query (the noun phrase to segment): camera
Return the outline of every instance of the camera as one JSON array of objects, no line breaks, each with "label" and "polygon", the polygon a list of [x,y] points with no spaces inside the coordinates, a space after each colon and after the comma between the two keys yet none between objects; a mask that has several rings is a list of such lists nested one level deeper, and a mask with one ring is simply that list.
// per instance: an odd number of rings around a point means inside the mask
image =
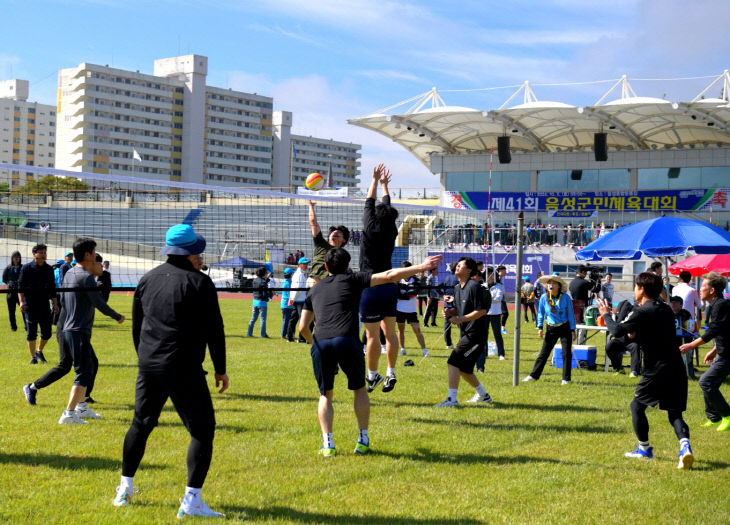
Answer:
[{"label": "camera", "polygon": [[601,268],[589,266],[586,266],[586,271],[588,280],[592,283],[592,287],[591,292],[596,293],[600,292],[601,288],[601,284],[603,277],[603,273]]}]

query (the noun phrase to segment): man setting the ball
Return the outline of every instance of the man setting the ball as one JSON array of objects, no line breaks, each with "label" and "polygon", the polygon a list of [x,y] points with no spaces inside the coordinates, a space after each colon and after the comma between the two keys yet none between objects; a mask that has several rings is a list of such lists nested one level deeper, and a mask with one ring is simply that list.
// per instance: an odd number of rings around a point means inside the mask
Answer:
[{"label": "man setting the ball", "polygon": [[318,222],[315,210],[315,203],[309,200],[309,220],[313,239],[314,249],[314,254],[309,275],[316,283],[328,275],[324,262],[327,251],[331,248],[341,248],[345,246],[349,240],[350,234],[349,230],[345,225],[334,226],[330,226],[328,240],[324,239],[321,228]]}]

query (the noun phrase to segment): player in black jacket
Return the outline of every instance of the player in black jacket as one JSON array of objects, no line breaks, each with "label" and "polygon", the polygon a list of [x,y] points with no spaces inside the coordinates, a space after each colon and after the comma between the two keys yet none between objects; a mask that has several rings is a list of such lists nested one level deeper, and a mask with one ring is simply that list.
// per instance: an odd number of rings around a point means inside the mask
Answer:
[{"label": "player in black jacket", "polygon": [[634,334],[634,339],[642,351],[644,364],[642,378],[638,385],[631,405],[634,429],[640,443],[635,450],[626,453],[626,457],[653,459],[653,448],[649,443],[649,424],[645,413],[647,408],[658,404],[660,409],[665,410],[680,442],[679,469],[690,469],[694,460],[689,440],[689,429],[682,417],[687,402],[687,380],[676,334],[673,312],[668,304],[659,299],[663,286],[660,276],[647,272],[637,275],[634,291],[637,307],[627,319],[618,324],[610,315],[611,308],[605,299],[599,299],[599,310],[612,336],[619,337]]},{"label": "player in black jacket", "polygon": [[730,351],[728,347],[730,343],[730,301],[723,299],[723,293],[727,283],[726,279],[714,271],[703,277],[703,282],[700,289],[700,295],[702,300],[710,303],[709,324],[707,331],[700,337],[689,343],[682,345],[679,349],[684,353],[688,353],[704,343],[714,340],[715,346],[705,357],[704,362],[712,366],[702,375],[699,382],[705,398],[706,413],[708,420],[703,426],[709,427],[716,426],[718,431],[727,431],[730,427],[730,407],[720,391],[721,386],[730,373]]}]

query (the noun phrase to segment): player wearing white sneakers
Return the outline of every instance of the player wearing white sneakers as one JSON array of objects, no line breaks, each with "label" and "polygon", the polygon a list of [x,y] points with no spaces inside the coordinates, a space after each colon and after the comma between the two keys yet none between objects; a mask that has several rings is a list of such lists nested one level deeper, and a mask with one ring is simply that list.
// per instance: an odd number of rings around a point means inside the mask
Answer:
[{"label": "player wearing white sneakers", "polygon": [[188,475],[185,495],[178,512],[178,519],[187,516],[222,517],[222,513],[213,511],[202,499],[201,492],[211,463],[215,430],[215,415],[203,364],[207,346],[213,364],[215,383],[221,393],[228,389],[229,381],[226,371],[226,352],[224,328],[215,287],[210,277],[197,270],[196,262],[205,249],[205,239],[194,232],[192,226],[180,224],[169,228],[166,237],[166,245],[160,253],[168,256],[165,263],[146,273],[139,282],[134,298],[132,336],[139,358],[139,371],[137,379],[134,418],[124,440],[121,482],[114,500],[114,506],[127,506],[134,495],[134,476],[143,458],[147,441],[169,397],[191,437],[187,458]]},{"label": "player wearing white sneakers", "polygon": [[126,318],[108,306],[96,284],[94,275],[102,269],[101,262],[97,262],[95,241],[88,238],[79,238],[73,245],[74,256],[78,264],[65,273],[62,288],[86,288],[91,290],[85,291],[62,292],[63,307],[66,312],[66,318],[63,327],[63,336],[67,349],[72,356],[76,376],[67,407],[59,420],[59,424],[85,424],[83,417],[97,419],[101,417],[84,402],[87,388],[93,381],[94,371],[92,356],[94,352],[91,343],[91,338],[95,309],[114,319],[121,324]]},{"label": "player wearing white sneakers", "polygon": [[[396,322],[398,327],[400,348],[400,355],[407,355],[405,344],[405,326],[407,322],[410,325],[422,350],[422,356],[427,357],[430,355],[425,344],[425,340],[421,331],[417,313],[417,294],[419,280],[415,275],[407,280],[403,280],[399,283],[398,298],[396,309]],[[408,261],[403,261],[400,266],[406,268],[413,265]]]},{"label": "player wearing white sneakers", "polygon": [[649,443],[649,424],[646,414],[647,407],[659,405],[659,409],[667,411],[668,418],[680,443],[678,469],[691,469],[694,460],[688,426],[681,416],[686,409],[688,389],[688,381],[680,350],[680,338],[676,337],[674,315],[669,305],[660,299],[663,283],[660,276],[649,271],[636,276],[634,292],[637,306],[629,317],[618,324],[611,316],[611,305],[604,299],[598,299],[599,310],[611,335],[618,337],[633,335],[633,339],[637,342],[643,356],[643,376],[637,387],[631,406],[633,425],[639,443],[635,450],[625,453],[628,458],[653,459],[653,448]]},{"label": "player wearing white sneakers", "polygon": [[[370,443],[368,428],[370,412],[370,402],[366,387],[364,358],[358,334],[358,311],[363,290],[403,279],[437,266],[441,261],[441,255],[428,257],[422,265],[390,270],[373,274],[369,272],[349,272],[350,254],[342,248],[332,248],[325,256],[325,266],[329,274],[310,290],[307,296],[300,325],[300,332],[312,346],[311,353],[313,368],[320,392],[318,414],[324,442],[320,452],[325,457],[335,456],[335,445],[333,437],[334,410],[333,406],[334,382],[338,367],[347,377],[348,389],[354,391],[354,407],[359,429],[359,436],[355,449],[359,455],[369,452]],[[316,336],[312,335],[309,324],[316,319]]]},{"label": "player wearing white sneakers", "polygon": [[491,403],[492,399],[474,373],[474,368],[477,359],[486,341],[486,325],[483,318],[487,313],[489,306],[486,293],[483,289],[472,277],[478,273],[477,265],[474,259],[467,257],[461,259],[456,266],[454,273],[460,281],[454,291],[454,308],[446,308],[443,312],[444,317],[450,320],[451,324],[458,326],[460,330],[460,339],[447,361],[448,365],[448,375],[449,391],[447,399],[435,406],[440,407],[458,407],[457,395],[461,377],[476,390],[476,395],[468,401]]}]

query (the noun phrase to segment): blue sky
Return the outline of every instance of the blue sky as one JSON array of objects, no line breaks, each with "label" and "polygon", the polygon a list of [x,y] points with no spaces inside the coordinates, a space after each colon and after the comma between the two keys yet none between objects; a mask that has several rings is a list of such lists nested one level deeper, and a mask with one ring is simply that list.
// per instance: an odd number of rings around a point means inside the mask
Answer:
[{"label": "blue sky", "polygon": [[[730,25],[730,0],[602,0],[493,1],[273,0],[267,1],[203,0],[96,0],[52,1],[4,0],[3,5],[3,36],[0,46],[0,79],[23,78],[31,81],[31,100],[55,104],[58,70],[87,62],[152,73],[154,59],[192,53],[209,56],[208,84],[273,96],[275,109],[293,111],[295,133],[362,143],[362,182],[367,185],[372,167],[382,161],[393,169],[396,186],[433,187],[439,184],[423,165],[400,146],[372,132],[348,125],[345,119],[362,116],[437,87],[447,103],[486,110],[498,108],[516,88],[454,93],[449,90],[510,86],[529,80],[533,85],[618,79],[623,73],[635,78],[668,78],[718,75],[730,66],[727,32]],[[557,100],[577,105],[595,103],[611,83],[568,86],[534,86],[540,100]],[[711,79],[668,82],[634,81],[637,94],[690,101]]]}]

